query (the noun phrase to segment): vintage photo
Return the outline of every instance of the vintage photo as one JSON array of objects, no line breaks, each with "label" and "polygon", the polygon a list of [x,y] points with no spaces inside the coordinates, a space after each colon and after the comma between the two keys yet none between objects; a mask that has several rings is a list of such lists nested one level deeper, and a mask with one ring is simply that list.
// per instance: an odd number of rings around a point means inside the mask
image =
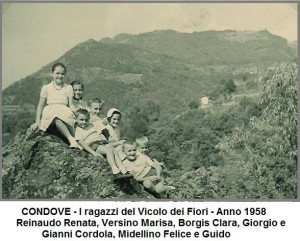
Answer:
[{"label": "vintage photo", "polygon": [[3,3],[2,11],[2,199],[27,199],[156,200],[284,200],[297,198],[297,66],[297,3],[53,3]]}]

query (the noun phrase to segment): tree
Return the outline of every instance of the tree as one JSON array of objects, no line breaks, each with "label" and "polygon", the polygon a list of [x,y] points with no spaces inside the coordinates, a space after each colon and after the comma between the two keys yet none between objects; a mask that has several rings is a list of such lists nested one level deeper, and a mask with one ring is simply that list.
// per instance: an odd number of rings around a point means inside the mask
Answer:
[{"label": "tree", "polygon": [[226,137],[217,145],[225,159],[224,164],[221,170],[223,178],[223,183],[227,197],[238,196],[245,198],[296,198],[297,182],[296,174],[297,164],[297,64],[286,64],[277,67],[274,74],[266,83],[260,104],[265,107],[260,115],[256,117],[252,117],[249,125],[238,128],[231,134]]},{"label": "tree", "polygon": [[197,109],[199,106],[199,102],[195,100],[191,101],[189,104],[189,108],[192,109]]},{"label": "tree", "polygon": [[224,87],[224,91],[225,93],[230,94],[234,92],[235,92],[235,91],[237,87],[235,83],[232,79],[229,79],[229,80],[225,82]]}]

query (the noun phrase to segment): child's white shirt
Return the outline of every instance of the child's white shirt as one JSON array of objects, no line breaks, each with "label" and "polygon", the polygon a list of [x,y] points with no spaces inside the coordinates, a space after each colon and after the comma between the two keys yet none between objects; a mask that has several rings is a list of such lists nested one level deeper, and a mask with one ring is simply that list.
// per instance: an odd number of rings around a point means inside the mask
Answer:
[{"label": "child's white shirt", "polygon": [[95,115],[92,115],[91,113],[90,118],[90,122],[95,128],[100,135],[102,131],[102,130],[107,128],[108,125],[104,125],[103,123],[104,123],[103,119],[102,119],[99,117]]},{"label": "child's white shirt", "polygon": [[99,134],[91,123],[90,125],[89,123],[88,127],[87,127],[84,129],[77,126],[75,130],[75,140],[82,140],[88,145],[89,145],[94,142],[99,141],[101,141],[106,140],[104,136]]},{"label": "child's white shirt", "polygon": [[125,165],[126,170],[139,177],[144,177],[150,170],[151,169],[154,162],[147,156],[143,154],[138,153],[135,161],[130,161],[126,159],[123,162],[124,167]]}]

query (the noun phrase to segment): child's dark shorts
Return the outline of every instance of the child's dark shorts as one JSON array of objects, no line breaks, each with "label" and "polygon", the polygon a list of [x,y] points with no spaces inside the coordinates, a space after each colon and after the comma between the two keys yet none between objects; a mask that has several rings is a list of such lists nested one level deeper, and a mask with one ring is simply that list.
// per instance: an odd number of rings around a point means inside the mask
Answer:
[{"label": "child's dark shorts", "polygon": [[[144,177],[157,176],[157,173],[155,168],[151,168],[149,171]],[[152,182],[154,186],[161,182],[161,180],[155,180],[157,181],[152,181]]]},{"label": "child's dark shorts", "polygon": [[93,142],[90,144],[90,146],[95,152],[97,149],[100,145],[104,145],[108,144],[108,141],[104,140],[101,140]]}]

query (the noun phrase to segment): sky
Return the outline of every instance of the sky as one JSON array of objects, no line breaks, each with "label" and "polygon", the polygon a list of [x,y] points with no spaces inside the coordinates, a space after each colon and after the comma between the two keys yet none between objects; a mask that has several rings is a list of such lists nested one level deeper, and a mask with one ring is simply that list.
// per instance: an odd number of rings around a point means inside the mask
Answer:
[{"label": "sky", "polygon": [[105,37],[113,37],[121,33],[135,34],[157,30],[172,29],[181,32],[188,32],[212,30],[224,30],[229,29],[242,31],[247,30],[254,31],[266,29],[272,33],[283,37],[290,41],[297,41],[297,3],[27,3],[4,3],[2,7],[2,90],[14,82],[31,74],[61,56],[76,45],[89,39],[99,40]]}]

